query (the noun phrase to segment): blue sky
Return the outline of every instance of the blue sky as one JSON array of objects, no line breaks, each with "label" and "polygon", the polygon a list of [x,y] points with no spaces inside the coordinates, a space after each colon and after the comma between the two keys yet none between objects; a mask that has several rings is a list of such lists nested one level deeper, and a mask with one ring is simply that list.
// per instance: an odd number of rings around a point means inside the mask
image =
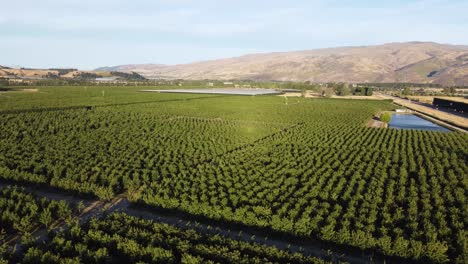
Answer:
[{"label": "blue sky", "polygon": [[0,10],[0,65],[36,67],[77,67],[81,69],[92,69],[96,67],[122,64],[147,63],[178,64],[210,59],[232,57],[250,53],[299,50],[340,46],[380,44],[390,42],[415,41],[428,41],[468,45],[468,0],[371,1],[279,0],[91,0],[19,0],[2,2]]}]

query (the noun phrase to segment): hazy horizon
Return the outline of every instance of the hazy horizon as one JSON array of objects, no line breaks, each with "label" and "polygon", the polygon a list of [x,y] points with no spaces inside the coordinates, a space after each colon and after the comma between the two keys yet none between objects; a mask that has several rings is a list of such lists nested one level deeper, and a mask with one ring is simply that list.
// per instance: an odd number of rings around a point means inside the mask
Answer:
[{"label": "hazy horizon", "polygon": [[376,45],[393,42],[426,41],[458,45],[468,45],[468,36],[465,32],[468,25],[465,12],[468,8],[468,2],[455,0],[447,1],[329,1],[242,1],[220,3],[212,0],[194,1],[189,0],[127,1],[75,1],[66,3],[57,0],[29,1],[5,3],[0,11],[0,35],[3,40],[0,44],[0,65],[38,68],[67,67],[86,69],[125,64],[180,64],[198,61],[233,57],[256,53],[291,51],[346,46],[361,46]]}]

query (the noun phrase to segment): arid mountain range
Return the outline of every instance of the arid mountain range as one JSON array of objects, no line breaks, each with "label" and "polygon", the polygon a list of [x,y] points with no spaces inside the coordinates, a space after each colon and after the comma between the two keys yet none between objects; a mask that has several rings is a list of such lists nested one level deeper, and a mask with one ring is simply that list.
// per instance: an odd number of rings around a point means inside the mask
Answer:
[{"label": "arid mountain range", "polygon": [[407,42],[405,43],[391,43],[382,45],[370,46],[346,47],[319,49],[302,51],[253,54],[234,58],[197,62],[188,64],[172,65],[150,64],[137,64],[98,68],[97,71],[112,71],[137,72],[146,77],[174,79],[209,79],[234,80],[239,79],[262,80],[295,81],[328,82],[398,82],[435,83],[445,85],[468,85],[468,46],[441,44],[430,42]]},{"label": "arid mountain range", "polygon": [[94,76],[106,76],[110,74],[101,72],[98,73],[93,71],[83,71],[75,69],[44,69],[16,68],[12,68],[8,67],[0,66],[0,77],[10,77],[29,78],[33,79],[40,78],[66,78],[71,79],[76,78],[82,76],[86,74]]},{"label": "arid mountain range", "polygon": [[468,46],[441,44],[430,42],[407,42],[405,43],[392,43],[374,46],[344,47],[301,51],[253,54],[232,58],[175,65],[151,64],[133,64],[99,68],[94,71],[82,71],[74,69],[17,69],[0,66],[0,77],[45,78],[51,77],[74,78],[85,76],[91,77],[95,76],[100,77],[111,76],[110,71],[129,72],[135,72],[149,78],[178,79],[188,79],[195,80],[208,79],[231,80],[251,80],[264,81],[268,80],[287,81],[336,82],[358,83],[367,82],[398,82],[433,83],[451,86],[455,85],[468,86]]}]

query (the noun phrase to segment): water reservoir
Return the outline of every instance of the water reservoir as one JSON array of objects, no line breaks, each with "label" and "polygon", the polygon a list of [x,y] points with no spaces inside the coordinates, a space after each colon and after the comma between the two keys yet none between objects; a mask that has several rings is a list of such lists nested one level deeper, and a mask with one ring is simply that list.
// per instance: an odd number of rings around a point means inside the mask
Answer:
[{"label": "water reservoir", "polygon": [[450,132],[450,130],[444,127],[438,125],[420,117],[416,115],[412,114],[393,114],[389,126],[390,128],[401,129],[412,129],[427,130],[445,132]]}]

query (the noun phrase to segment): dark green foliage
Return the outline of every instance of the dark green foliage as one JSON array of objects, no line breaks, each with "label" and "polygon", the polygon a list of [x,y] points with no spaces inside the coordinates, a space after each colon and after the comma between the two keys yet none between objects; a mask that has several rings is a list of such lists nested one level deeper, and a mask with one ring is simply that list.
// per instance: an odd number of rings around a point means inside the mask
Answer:
[{"label": "dark green foliage", "polygon": [[44,198],[40,199],[20,188],[13,187],[9,187],[4,189],[0,189],[0,231],[6,232],[6,234],[13,234],[17,232],[27,234],[40,225],[48,226],[54,222],[67,219],[72,215],[72,211],[65,201],[57,201],[49,200]]},{"label": "dark green foliage", "polygon": [[6,233],[1,227],[0,230],[0,264],[6,264],[8,263],[8,259],[10,259],[12,258],[12,254],[11,250],[9,250],[8,246],[4,242],[6,238]]},{"label": "dark green foliage", "polygon": [[354,89],[353,94],[353,95],[366,96],[371,96],[373,93],[373,88],[371,87],[358,87]]},{"label": "dark green foliage", "polygon": [[66,74],[74,71],[78,71],[78,69],[70,68],[51,68],[49,70],[59,71],[58,72],[58,74],[61,75],[66,75]]},{"label": "dark green foliage", "polygon": [[73,78],[77,79],[92,80],[93,80],[102,76],[99,75],[94,73],[88,72],[80,72]]},{"label": "dark green foliage", "polygon": [[350,88],[348,88],[346,84],[342,83],[341,83],[334,89],[336,90],[336,94],[339,96],[346,96],[350,94],[351,94],[351,92]]},{"label": "dark green foliage", "polygon": [[402,92],[402,95],[411,95],[413,94],[412,90],[408,87],[405,87]]},{"label": "dark green foliage", "polygon": [[121,77],[126,80],[134,80],[136,81],[147,80],[146,78],[139,74],[135,72],[128,73],[115,71],[113,71],[112,70],[111,75]]},{"label": "dark green foliage", "polygon": [[134,263],[138,262],[153,263],[264,263],[326,263],[315,258],[307,257],[297,253],[293,254],[271,247],[227,239],[217,235],[211,236],[202,235],[193,230],[183,230],[170,225],[143,220],[121,213],[110,215],[104,219],[93,219],[82,227],[74,225],[67,231],[58,233],[53,236],[50,243],[30,248],[23,258],[23,263],[62,263],[66,262],[97,263]]},{"label": "dark green foliage", "polygon": [[443,93],[447,95],[452,95],[457,93],[457,91],[455,87],[444,87],[443,89]]},{"label": "dark green foliage", "polygon": [[8,260],[12,260],[14,252],[5,242],[14,237],[19,235],[19,240],[24,248],[33,245],[36,239],[32,232],[42,227],[48,227],[61,221],[72,218],[73,211],[65,201],[55,201],[44,198],[40,199],[34,195],[25,191],[23,188],[11,187],[0,189],[0,263],[9,263]]},{"label": "dark green foliage", "polygon": [[[435,262],[456,261],[463,263],[466,253],[467,202],[466,198],[468,167],[468,138],[467,134],[365,128],[364,124],[377,112],[390,110],[394,107],[386,101],[291,98],[286,106],[283,98],[272,96],[253,97],[181,95],[143,94],[127,88],[107,89],[103,98],[100,88],[81,88],[47,89],[50,93],[21,98],[23,104],[7,101],[0,107],[33,108],[48,106],[95,105],[92,109],[72,109],[52,111],[29,111],[1,115],[0,123],[0,177],[18,181],[34,182],[94,195],[107,200],[117,193],[129,191],[132,200],[149,205],[176,210],[225,222],[235,222],[255,227],[263,227],[305,238],[315,238],[365,249],[373,249],[389,255]],[[70,89],[70,95],[65,95],[65,89]],[[55,95],[61,99],[50,100]]]}]

